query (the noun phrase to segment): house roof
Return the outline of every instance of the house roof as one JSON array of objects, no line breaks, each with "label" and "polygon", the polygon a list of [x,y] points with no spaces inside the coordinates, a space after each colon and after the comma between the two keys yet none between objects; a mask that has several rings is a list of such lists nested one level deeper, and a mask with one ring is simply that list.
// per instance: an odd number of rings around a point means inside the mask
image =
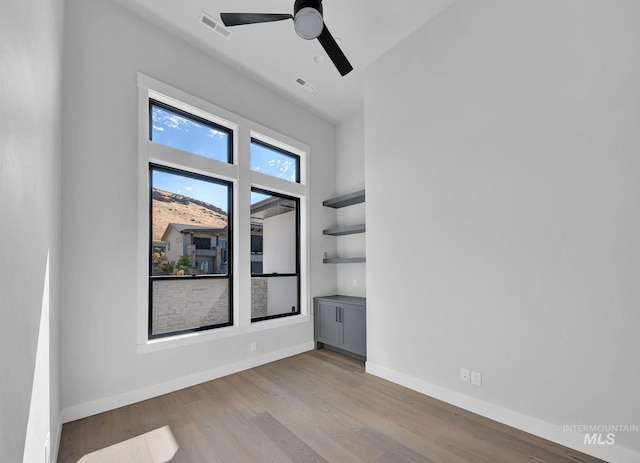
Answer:
[{"label": "house roof", "polygon": [[251,219],[264,219],[288,212],[294,210],[295,204],[293,200],[276,196],[272,196],[251,205]]},{"label": "house roof", "polygon": [[195,233],[201,233],[213,235],[227,233],[229,227],[218,228],[188,224],[173,223],[169,223],[165,231],[162,236],[161,240],[166,241],[170,232],[171,228],[173,228],[182,234]]}]

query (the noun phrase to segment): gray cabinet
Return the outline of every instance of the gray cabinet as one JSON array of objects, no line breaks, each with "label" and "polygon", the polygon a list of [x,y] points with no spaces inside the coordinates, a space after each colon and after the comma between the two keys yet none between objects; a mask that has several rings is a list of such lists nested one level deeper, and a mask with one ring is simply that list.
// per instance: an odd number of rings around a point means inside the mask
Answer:
[{"label": "gray cabinet", "polygon": [[314,297],[315,329],[315,339],[317,348],[326,347],[338,351],[362,360],[366,359],[366,299],[361,297],[355,297],[334,295],[336,296]]}]

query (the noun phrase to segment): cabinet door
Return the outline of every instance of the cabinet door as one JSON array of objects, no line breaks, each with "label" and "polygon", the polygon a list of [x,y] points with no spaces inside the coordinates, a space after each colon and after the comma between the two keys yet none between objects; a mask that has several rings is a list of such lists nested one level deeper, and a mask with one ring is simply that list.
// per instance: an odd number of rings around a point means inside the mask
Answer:
[{"label": "cabinet door", "polygon": [[340,335],[341,325],[339,322],[339,318],[338,309],[335,304],[331,304],[323,301],[316,301],[317,333],[317,341],[329,344],[336,347],[340,347]]},{"label": "cabinet door", "polygon": [[366,312],[363,307],[346,305],[341,305],[341,319],[343,331],[342,348],[349,351],[366,357]]}]

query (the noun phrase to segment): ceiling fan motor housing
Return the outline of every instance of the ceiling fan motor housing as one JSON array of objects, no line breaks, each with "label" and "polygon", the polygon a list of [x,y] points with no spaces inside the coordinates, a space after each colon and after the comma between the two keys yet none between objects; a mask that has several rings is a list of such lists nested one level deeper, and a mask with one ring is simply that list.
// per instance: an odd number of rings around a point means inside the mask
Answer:
[{"label": "ceiling fan motor housing", "polygon": [[321,0],[295,0],[294,7],[294,17],[297,12],[303,8],[308,7],[315,9],[323,16],[323,9]]},{"label": "ceiling fan motor housing", "polygon": [[302,38],[309,40],[317,38],[321,33],[324,27],[323,16],[323,9],[321,0],[296,0],[294,6],[294,27],[298,35]]}]

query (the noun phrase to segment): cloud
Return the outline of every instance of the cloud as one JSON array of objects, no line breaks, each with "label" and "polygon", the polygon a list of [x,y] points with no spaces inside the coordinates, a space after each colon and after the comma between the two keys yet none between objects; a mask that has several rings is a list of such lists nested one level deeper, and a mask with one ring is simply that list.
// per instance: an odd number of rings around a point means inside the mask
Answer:
[{"label": "cloud", "polygon": [[220,140],[224,139],[227,135],[226,133],[218,131],[218,130],[211,128],[209,130],[207,135],[211,138]]}]

